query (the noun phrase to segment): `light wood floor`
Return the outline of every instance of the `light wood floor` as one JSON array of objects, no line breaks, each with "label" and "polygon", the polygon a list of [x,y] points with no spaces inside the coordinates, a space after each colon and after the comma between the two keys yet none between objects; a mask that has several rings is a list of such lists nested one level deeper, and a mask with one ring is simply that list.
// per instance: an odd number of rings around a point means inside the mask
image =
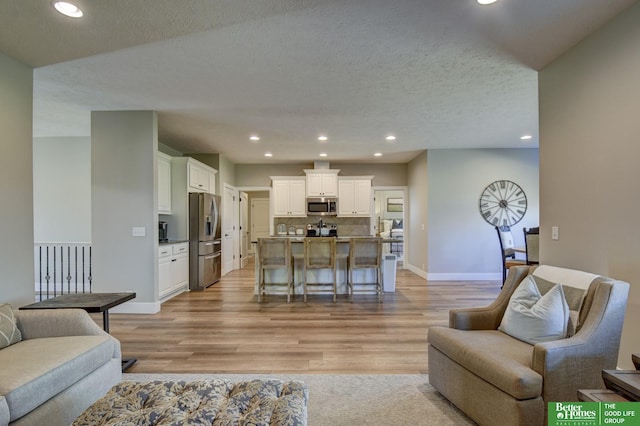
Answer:
[{"label": "light wood floor", "polygon": [[268,296],[261,305],[253,294],[254,273],[252,264],[245,269],[232,272],[204,291],[184,293],[164,303],[160,313],[152,315],[110,314],[110,332],[121,341],[124,358],[136,357],[139,361],[127,372],[138,373],[208,373],[371,374],[406,374],[427,373],[427,329],[433,325],[447,325],[449,308],[487,305],[497,296],[500,282],[429,282],[406,270],[397,270],[396,292],[385,296],[383,304],[378,303],[375,295],[356,294],[352,304],[343,295],[333,304],[330,295],[310,295],[306,305],[299,295],[294,302],[286,304],[286,296]]}]

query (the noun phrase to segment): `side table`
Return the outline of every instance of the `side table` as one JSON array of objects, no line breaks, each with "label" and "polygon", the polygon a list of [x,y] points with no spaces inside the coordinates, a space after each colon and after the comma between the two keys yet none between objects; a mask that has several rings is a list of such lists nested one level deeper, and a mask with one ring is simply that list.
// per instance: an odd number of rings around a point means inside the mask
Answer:
[{"label": "side table", "polygon": [[602,370],[602,377],[608,389],[610,389],[622,395],[630,401],[640,401],[640,371],[636,370]]},{"label": "side table", "polygon": [[[40,309],[82,309],[90,313],[102,312],[103,316],[103,328],[105,332],[109,333],[109,309],[135,298],[137,293],[72,293],[66,294],[24,306],[20,307],[21,310]],[[138,359],[122,359],[122,372],[131,367]]]},{"label": "side table", "polygon": [[629,402],[628,399],[612,390],[608,389],[589,389],[587,390],[578,390],[578,401],[585,402],[604,402],[608,403],[615,402]]}]

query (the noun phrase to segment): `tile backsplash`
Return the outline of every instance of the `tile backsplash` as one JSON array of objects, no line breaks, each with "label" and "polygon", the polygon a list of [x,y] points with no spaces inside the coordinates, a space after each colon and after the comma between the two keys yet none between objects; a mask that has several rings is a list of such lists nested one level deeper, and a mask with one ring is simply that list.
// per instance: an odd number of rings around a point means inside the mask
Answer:
[{"label": "tile backsplash", "polygon": [[[370,235],[371,229],[370,217],[359,217],[353,218],[349,217],[345,217],[327,216],[322,218],[324,225],[337,225],[338,229],[338,236],[366,236]],[[307,224],[317,225],[320,219],[320,215],[315,217],[298,217],[294,218],[282,217],[278,217],[274,218],[274,232],[276,232],[278,224],[285,224],[287,229],[291,226],[298,228],[303,228],[305,233]]]}]

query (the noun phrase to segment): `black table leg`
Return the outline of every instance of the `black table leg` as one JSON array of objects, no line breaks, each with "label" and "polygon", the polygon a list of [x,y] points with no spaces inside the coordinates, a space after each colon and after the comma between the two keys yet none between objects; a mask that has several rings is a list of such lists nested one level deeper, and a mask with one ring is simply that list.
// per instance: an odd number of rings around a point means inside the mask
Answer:
[{"label": "black table leg", "polygon": [[109,322],[108,309],[104,311],[103,312],[103,328],[105,332],[109,333]]},{"label": "black table leg", "polygon": [[[130,359],[122,359],[122,362],[121,371],[124,372],[133,366],[137,360],[138,359],[132,358]],[[109,333],[109,320],[108,309],[104,311],[103,312],[103,328],[105,332]]]}]

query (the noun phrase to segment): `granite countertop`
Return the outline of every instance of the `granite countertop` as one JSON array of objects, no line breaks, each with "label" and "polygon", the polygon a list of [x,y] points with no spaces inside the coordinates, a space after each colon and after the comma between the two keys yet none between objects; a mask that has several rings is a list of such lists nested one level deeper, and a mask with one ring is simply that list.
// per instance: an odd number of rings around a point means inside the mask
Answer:
[{"label": "granite countertop", "polygon": [[[279,237],[286,238],[290,238],[292,242],[303,242],[306,237],[305,236],[291,235],[292,236],[286,235],[276,235],[278,236],[273,236],[269,238],[275,238]],[[357,237],[370,237],[368,236],[358,235],[355,235],[351,236],[339,236],[335,237],[337,242],[349,242],[350,238]],[[255,241],[251,241],[251,243],[257,243],[257,241],[253,240]],[[308,237],[311,238],[320,238],[318,237]]]},{"label": "granite countertop", "polygon": [[187,242],[190,240],[169,240],[167,241],[161,241],[160,240],[159,245],[164,245],[175,244]]}]

